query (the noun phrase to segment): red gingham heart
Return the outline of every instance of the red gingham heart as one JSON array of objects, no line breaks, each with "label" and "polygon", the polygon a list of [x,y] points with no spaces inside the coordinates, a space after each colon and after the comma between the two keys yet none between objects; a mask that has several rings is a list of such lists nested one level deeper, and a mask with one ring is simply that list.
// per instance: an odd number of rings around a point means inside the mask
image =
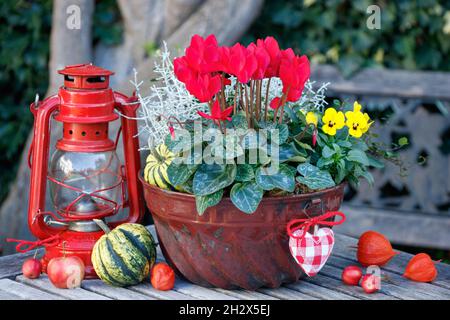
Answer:
[{"label": "red gingham heart", "polygon": [[311,277],[316,275],[324,265],[331,254],[334,244],[334,232],[329,228],[319,228],[315,236],[307,232],[303,238],[295,239],[302,235],[303,230],[296,230],[293,234],[295,237],[290,236],[289,244],[290,252],[296,261],[307,275]]}]

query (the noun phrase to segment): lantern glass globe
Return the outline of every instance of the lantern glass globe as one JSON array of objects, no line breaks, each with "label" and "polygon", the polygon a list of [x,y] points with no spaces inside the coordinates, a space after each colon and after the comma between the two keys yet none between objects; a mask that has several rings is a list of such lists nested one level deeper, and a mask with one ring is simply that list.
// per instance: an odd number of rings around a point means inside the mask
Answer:
[{"label": "lantern glass globe", "polygon": [[116,206],[120,203],[122,188],[121,164],[115,151],[97,152],[72,152],[56,150],[52,157],[49,169],[49,184],[52,202],[58,213],[67,215],[76,216],[90,215],[115,210]]}]

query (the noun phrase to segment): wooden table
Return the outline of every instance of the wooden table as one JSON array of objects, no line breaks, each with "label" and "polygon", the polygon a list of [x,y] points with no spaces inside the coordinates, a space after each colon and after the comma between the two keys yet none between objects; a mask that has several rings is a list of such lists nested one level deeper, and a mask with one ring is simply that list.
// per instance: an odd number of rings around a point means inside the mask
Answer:
[{"label": "wooden table", "polygon": [[[343,268],[349,265],[358,264],[355,260],[355,250],[350,247],[356,246],[356,239],[337,233],[335,247],[333,253],[328,262],[317,276],[300,280],[296,283],[287,285],[277,289],[262,288],[255,292],[243,290],[228,290],[205,288],[192,284],[184,279],[177,279],[174,290],[165,292],[155,290],[147,280],[136,286],[125,288],[117,288],[109,286],[98,280],[84,280],[80,288],[70,290],[56,289],[44,274],[40,278],[32,280],[25,278],[21,275],[21,266],[24,260],[30,257],[33,253],[11,255],[0,258],[0,299],[31,299],[35,300],[46,299],[93,299],[156,300],[168,300],[177,299],[190,300],[194,299],[207,300],[234,300],[238,299],[253,300],[285,299],[294,300],[340,299],[345,300],[372,299],[419,299],[446,300],[450,299],[450,266],[442,263],[436,263],[439,274],[433,284],[412,282],[402,276],[405,267],[412,255],[402,252],[396,256],[382,269],[383,274],[390,279],[382,282],[381,290],[377,293],[369,295],[364,293],[361,287],[345,286],[340,279]],[[158,261],[164,259],[158,247]],[[149,230],[154,234],[154,229],[152,225]]]}]

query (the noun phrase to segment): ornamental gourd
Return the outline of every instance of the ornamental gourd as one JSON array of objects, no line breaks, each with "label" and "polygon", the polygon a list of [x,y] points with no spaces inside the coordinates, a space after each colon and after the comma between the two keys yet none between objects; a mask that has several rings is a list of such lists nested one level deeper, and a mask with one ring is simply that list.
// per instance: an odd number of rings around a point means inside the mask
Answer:
[{"label": "ornamental gourd", "polygon": [[153,150],[147,158],[145,167],[144,172],[144,177],[145,181],[152,185],[158,186],[163,189],[171,189],[171,185],[167,173],[167,169],[168,167],[175,157],[175,155],[169,150],[165,144],[160,144]]},{"label": "ornamental gourd", "polygon": [[156,244],[151,234],[143,225],[130,223],[122,224],[111,231],[102,220],[93,220],[106,232],[95,244],[92,252],[91,259],[96,273],[103,281],[113,286],[117,286],[121,287],[134,285],[141,282],[148,276],[151,269],[155,262],[156,256]]}]

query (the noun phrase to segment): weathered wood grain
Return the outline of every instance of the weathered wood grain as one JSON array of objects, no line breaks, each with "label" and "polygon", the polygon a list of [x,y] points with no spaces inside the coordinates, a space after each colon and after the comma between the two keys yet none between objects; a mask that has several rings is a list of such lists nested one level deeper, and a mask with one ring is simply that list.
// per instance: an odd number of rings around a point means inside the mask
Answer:
[{"label": "weathered wood grain", "polygon": [[[334,250],[333,255],[346,259],[354,263],[357,263],[356,258],[356,250],[351,248],[351,247],[356,245],[356,239],[340,234],[336,234],[336,246]],[[382,269],[394,272],[402,276],[408,263],[413,256],[414,255],[396,250],[400,253],[393,258],[389,263],[382,267]],[[438,277],[430,284],[445,288],[450,290],[450,266],[447,264],[436,262],[435,265],[438,271]]]},{"label": "weathered wood grain", "polygon": [[337,68],[331,65],[315,65],[311,67],[312,72],[311,79],[320,82],[324,82],[333,81],[330,85],[330,90],[348,94],[382,96],[410,98],[426,98],[434,100],[439,99],[446,100],[450,100],[450,74],[445,72],[399,70],[376,68],[371,68],[362,70],[356,74],[350,79],[345,79]]},{"label": "weathered wood grain", "polygon": [[10,293],[19,297],[22,299],[33,300],[59,300],[63,299],[62,297],[52,294],[18,282],[14,281],[10,279],[0,279],[0,287],[2,291]]},{"label": "weathered wood grain", "polygon": [[[381,268],[382,275],[386,277],[386,282],[400,287],[424,294],[430,296],[435,299],[450,299],[450,291],[444,288],[434,285],[427,283],[422,283],[411,281],[403,277],[401,274],[389,271],[389,270],[382,267]],[[336,256],[329,259],[329,266],[337,267],[341,270],[345,267],[349,265],[349,260]]]},{"label": "weathered wood grain", "polygon": [[[327,273],[326,270],[322,269],[319,274],[314,277],[305,277],[302,281],[308,282],[336,291],[352,296],[358,299],[365,300],[394,300],[398,299],[394,297],[381,292],[374,293],[369,295],[364,293],[361,287],[345,285],[340,279],[338,281],[335,276],[329,277],[330,273]],[[333,275],[338,272],[334,269]]]},{"label": "weathered wood grain", "polygon": [[233,296],[217,291],[199,286],[178,278],[176,279],[174,290],[185,295],[189,295],[197,299],[204,300],[237,300],[237,298]]},{"label": "weathered wood grain", "polygon": [[243,300],[278,300],[278,298],[274,296],[273,295],[265,294],[261,291],[260,292],[245,290],[232,290],[216,289],[212,289],[214,290],[221,293]]},{"label": "weathered wood grain", "polygon": [[[21,275],[16,278],[16,281],[49,293],[57,295],[67,299],[74,300],[111,300],[107,297],[81,288],[67,289],[60,289],[55,287],[50,281],[46,275],[42,275],[36,279],[29,279]],[[88,279],[83,282],[89,281]]]},{"label": "weathered wood grain", "polygon": [[[401,286],[398,282],[394,283],[389,281],[382,281],[380,291],[380,293],[400,299],[410,300],[419,299],[423,299],[427,300],[434,299],[445,299],[444,297],[435,295],[431,293],[421,290],[417,288],[411,288],[411,286]],[[328,263],[321,271],[322,274],[327,275],[331,277],[335,275],[337,271],[340,272],[344,269],[341,267],[337,268]],[[353,289],[356,293],[358,291],[362,293],[362,289],[359,287],[353,287]],[[369,295],[366,295],[366,299]]]},{"label": "weathered wood grain", "polygon": [[340,292],[315,284],[311,282],[301,280],[296,283],[285,285],[285,287],[305,294],[319,299],[328,300],[356,300],[356,298],[350,295]]},{"label": "weathered wood grain", "polygon": [[0,258],[0,279],[5,278],[13,278],[18,275],[22,273],[22,265],[25,260],[33,256],[34,254],[33,252],[29,252],[24,254],[17,254],[5,256]]},{"label": "weathered wood grain", "polygon": [[0,287],[0,300],[20,300],[21,298],[20,296],[13,294],[9,292],[2,291]]},{"label": "weathered wood grain", "polygon": [[[0,258],[0,274],[9,277],[15,277],[18,281],[5,278],[0,280],[0,299],[112,299],[135,300],[151,300],[155,299],[168,300],[191,300],[195,299],[208,300],[212,299],[229,300],[237,299],[254,300],[284,299],[297,300],[337,299],[342,300],[367,299],[372,300],[397,299],[422,299],[433,300],[450,299],[450,266],[440,263],[436,264],[439,271],[439,276],[432,284],[412,282],[402,277],[404,268],[412,255],[402,252],[393,258],[390,263],[382,267],[383,274],[389,279],[382,281],[382,287],[379,292],[369,295],[364,293],[360,286],[348,286],[342,283],[341,274],[344,267],[357,264],[354,246],[356,245],[357,239],[337,233],[336,238],[336,244],[332,255],[327,263],[318,275],[312,278],[306,277],[295,283],[277,289],[263,288],[255,292],[244,290],[226,290],[214,288],[204,288],[190,283],[183,279],[177,279],[174,290],[168,291],[159,291],[153,288],[147,279],[141,284],[127,288],[119,288],[108,286],[100,280],[86,280],[82,282],[82,288],[69,290],[61,290],[52,286],[45,274],[34,280],[27,279],[20,275],[21,262],[30,255],[14,255]],[[158,262],[164,261],[164,257],[158,247]],[[156,239],[154,226],[148,228]]]},{"label": "weathered wood grain", "polygon": [[85,289],[92,292],[108,297],[112,299],[121,300],[156,300],[156,298],[154,297],[142,294],[126,288],[114,287],[107,285],[103,281],[99,280],[91,279],[93,280],[87,280],[82,282],[81,286]]},{"label": "weathered wood grain", "polygon": [[151,284],[149,283],[142,283],[136,286],[129,287],[129,290],[135,291],[136,292],[141,293],[147,296],[153,297],[159,300],[195,300],[195,298],[190,295],[183,294],[173,290],[169,291],[159,291],[153,288]]},{"label": "weathered wood grain", "polygon": [[284,287],[280,287],[282,288],[274,289],[266,288],[258,289],[258,291],[267,295],[270,295],[279,299],[288,300],[317,300],[319,299],[315,297],[298,291],[292,290]]},{"label": "weathered wood grain", "polygon": [[341,209],[347,216],[347,220],[344,224],[337,226],[335,230],[339,232],[353,237],[357,237],[365,231],[373,229],[383,234],[388,235],[391,242],[400,244],[435,248],[450,249],[450,215],[437,215],[415,212],[403,212],[392,210],[380,209],[365,207],[357,207],[346,205]]}]

